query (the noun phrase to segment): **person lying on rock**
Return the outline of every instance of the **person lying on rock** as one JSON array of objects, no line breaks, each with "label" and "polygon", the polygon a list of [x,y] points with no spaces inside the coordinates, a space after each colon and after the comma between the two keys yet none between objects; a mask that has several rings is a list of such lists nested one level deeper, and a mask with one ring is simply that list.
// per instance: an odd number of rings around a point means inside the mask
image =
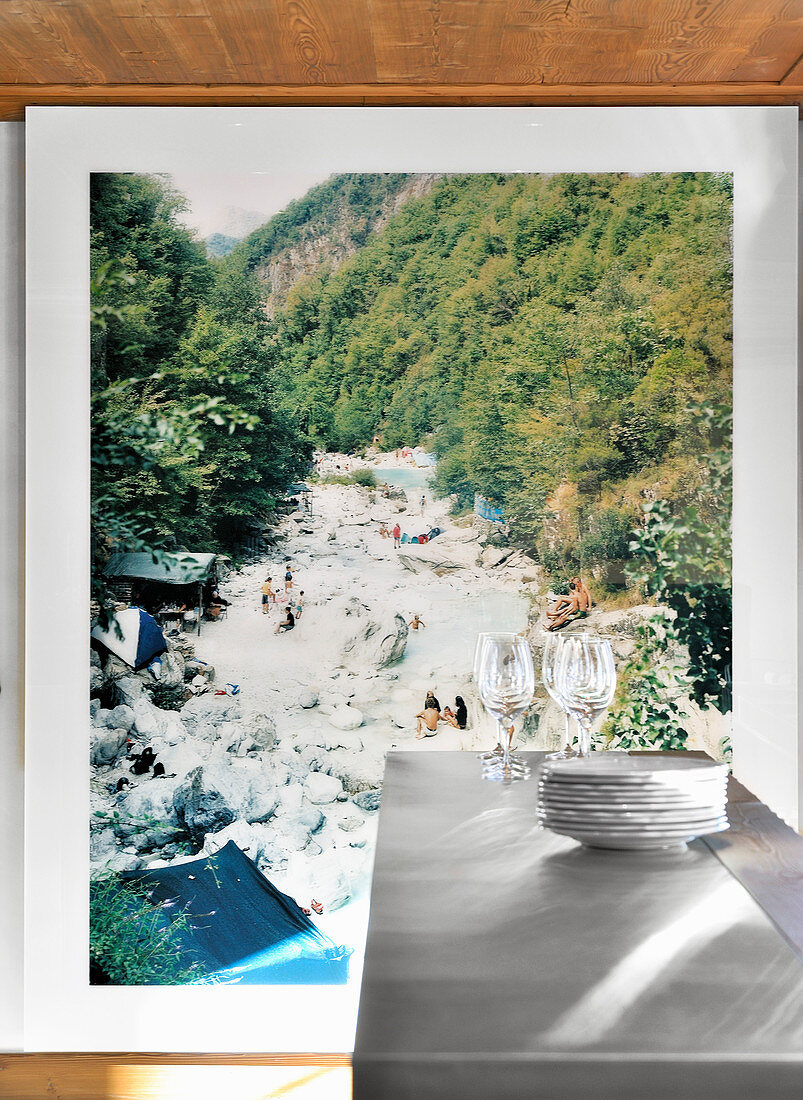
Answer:
[{"label": "person lying on rock", "polygon": [[443,715],[444,720],[457,729],[464,730],[467,724],[467,707],[462,697],[456,695],[454,712],[449,706],[444,708]]},{"label": "person lying on rock", "polygon": [[274,633],[276,634],[294,629],[295,623],[295,618],[289,605],[285,608],[285,619],[278,624]]}]

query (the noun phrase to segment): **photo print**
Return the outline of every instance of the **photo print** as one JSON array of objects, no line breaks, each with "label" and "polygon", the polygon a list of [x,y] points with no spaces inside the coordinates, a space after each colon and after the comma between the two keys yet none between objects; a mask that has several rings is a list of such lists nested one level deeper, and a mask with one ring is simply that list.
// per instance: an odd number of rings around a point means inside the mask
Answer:
[{"label": "photo print", "polygon": [[[597,748],[699,748],[728,759],[731,701],[732,178],[728,173],[343,174],[326,178],[255,174],[247,177],[96,174],[91,177],[92,566],[90,980],[96,984],[341,984],[355,979],[363,950],[373,850],[386,751],[489,750],[496,742],[496,725],[484,711],[472,676],[479,631],[519,631],[530,643],[537,668],[550,633],[591,630],[613,639],[618,683],[615,701],[592,735]],[[568,738],[563,713],[541,686],[515,737],[523,748],[560,749]]]}]

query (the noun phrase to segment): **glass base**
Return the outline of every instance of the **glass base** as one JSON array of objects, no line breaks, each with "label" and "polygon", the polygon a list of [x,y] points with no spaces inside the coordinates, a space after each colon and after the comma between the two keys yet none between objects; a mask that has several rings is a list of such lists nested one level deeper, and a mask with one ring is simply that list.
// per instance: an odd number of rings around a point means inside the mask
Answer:
[{"label": "glass base", "polygon": [[563,749],[546,755],[545,759],[550,760],[554,760],[571,759],[575,758],[579,755],[577,751],[568,745]]},{"label": "glass base", "polygon": [[512,754],[505,760],[501,754],[493,760],[484,762],[482,770],[482,778],[489,781],[500,782],[506,785],[516,781],[525,780],[530,777],[531,771],[529,764],[522,758]]}]

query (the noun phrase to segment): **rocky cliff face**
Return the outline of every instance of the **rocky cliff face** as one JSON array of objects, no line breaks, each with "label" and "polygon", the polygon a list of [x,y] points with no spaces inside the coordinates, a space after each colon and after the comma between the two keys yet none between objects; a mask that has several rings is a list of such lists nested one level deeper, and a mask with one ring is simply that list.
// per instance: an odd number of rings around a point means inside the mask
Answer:
[{"label": "rocky cliff face", "polygon": [[271,256],[267,262],[257,265],[254,270],[263,286],[266,313],[271,318],[283,308],[294,285],[301,279],[315,274],[324,267],[331,273],[358,251],[370,234],[380,231],[408,200],[425,195],[439,178],[439,174],[420,174],[408,176],[400,188],[388,196],[373,217],[358,217],[345,200],[341,200],[325,225],[322,219],[314,218],[303,227],[301,239]]}]

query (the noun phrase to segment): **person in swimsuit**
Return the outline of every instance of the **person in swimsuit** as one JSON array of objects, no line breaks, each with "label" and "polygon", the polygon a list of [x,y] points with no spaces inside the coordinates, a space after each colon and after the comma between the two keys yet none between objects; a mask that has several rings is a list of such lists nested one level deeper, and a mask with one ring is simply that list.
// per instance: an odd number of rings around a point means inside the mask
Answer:
[{"label": "person in swimsuit", "polygon": [[288,594],[292,591],[293,583],[293,578],[291,568],[288,563],[287,569],[284,580],[285,580],[285,593]]},{"label": "person in swimsuit", "polygon": [[425,709],[416,716],[417,722],[417,727],[416,738],[419,739],[436,735],[438,722],[442,719],[440,713],[438,706],[431,706],[430,703],[435,701],[432,697],[428,697]]},{"label": "person in swimsuit", "polygon": [[462,697],[457,696],[455,700],[455,709],[454,711],[449,707],[444,708],[443,715],[444,719],[451,725],[457,729],[464,730],[467,724],[467,707]]},{"label": "person in swimsuit", "polygon": [[418,614],[415,614],[413,620],[412,619],[408,625],[414,630],[418,630],[420,628],[425,628],[426,626],[420,618]]},{"label": "person in swimsuit", "polygon": [[275,602],[275,594],[272,589],[272,578],[268,577],[263,584],[261,589],[262,595],[262,610],[263,614],[269,614],[269,605],[271,602]]}]

